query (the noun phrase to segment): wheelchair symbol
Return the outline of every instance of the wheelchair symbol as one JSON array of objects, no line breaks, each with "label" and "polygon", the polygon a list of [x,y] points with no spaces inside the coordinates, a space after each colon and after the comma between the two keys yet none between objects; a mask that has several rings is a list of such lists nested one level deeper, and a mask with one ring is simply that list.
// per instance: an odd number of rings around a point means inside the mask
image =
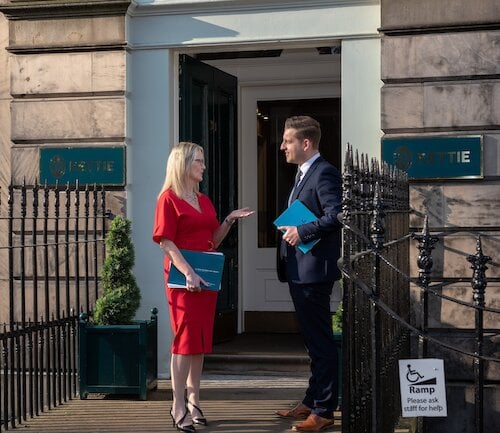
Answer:
[{"label": "wheelchair symbol", "polygon": [[424,377],[415,370],[413,370],[412,371],[410,363],[406,366],[408,367],[408,371],[406,375],[406,378],[408,382],[413,383],[424,378]]}]

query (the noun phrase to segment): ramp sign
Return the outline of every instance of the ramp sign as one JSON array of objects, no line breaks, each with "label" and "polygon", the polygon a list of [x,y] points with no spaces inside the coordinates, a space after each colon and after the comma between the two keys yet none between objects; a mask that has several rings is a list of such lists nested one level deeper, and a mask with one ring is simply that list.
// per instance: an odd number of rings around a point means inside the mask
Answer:
[{"label": "ramp sign", "polygon": [[444,374],[444,363],[442,359],[407,359],[399,361],[400,387],[402,414],[403,417],[447,417],[446,396]]}]

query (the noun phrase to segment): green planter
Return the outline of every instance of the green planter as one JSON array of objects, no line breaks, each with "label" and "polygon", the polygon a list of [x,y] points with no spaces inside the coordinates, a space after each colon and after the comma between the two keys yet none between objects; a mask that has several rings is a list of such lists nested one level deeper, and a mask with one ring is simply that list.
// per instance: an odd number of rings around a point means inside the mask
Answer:
[{"label": "green planter", "polygon": [[138,394],[141,400],[146,400],[148,390],[157,388],[157,308],[152,311],[151,320],[136,321],[128,325],[95,325],[88,322],[88,316],[84,313],[80,316],[79,327],[79,393],[81,399],[85,399],[89,393],[126,394]]}]

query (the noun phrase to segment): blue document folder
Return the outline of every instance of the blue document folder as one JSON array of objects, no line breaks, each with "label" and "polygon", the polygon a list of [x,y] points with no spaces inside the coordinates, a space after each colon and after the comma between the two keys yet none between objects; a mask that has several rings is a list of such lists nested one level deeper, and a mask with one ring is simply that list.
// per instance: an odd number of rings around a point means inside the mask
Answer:
[{"label": "blue document folder", "polygon": [[[201,252],[181,249],[180,251],[185,259],[200,277],[207,282],[207,286],[202,285],[202,289],[218,291],[220,290],[225,257],[222,253],[216,252]],[[172,288],[186,288],[186,277],[171,263],[167,285]]]},{"label": "blue document folder", "polygon": [[[276,227],[283,226],[298,226],[315,221],[319,218],[307,208],[301,201],[297,199],[273,222]],[[305,243],[301,243],[296,247],[305,254],[311,250],[315,244],[319,242],[319,239],[318,239]]]}]

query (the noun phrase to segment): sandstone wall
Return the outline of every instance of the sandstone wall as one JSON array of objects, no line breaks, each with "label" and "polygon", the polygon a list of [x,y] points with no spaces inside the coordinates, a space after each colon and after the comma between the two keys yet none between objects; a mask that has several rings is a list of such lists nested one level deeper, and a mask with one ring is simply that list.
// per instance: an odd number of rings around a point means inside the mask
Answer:
[{"label": "sandstone wall", "polygon": [[[467,256],[475,253],[477,235],[481,232],[483,253],[494,258],[487,271],[486,305],[499,309],[500,302],[500,105],[500,2],[493,0],[483,0],[472,2],[464,0],[431,1],[425,0],[382,0],[382,112],[382,127],[385,137],[448,136],[483,134],[483,179],[413,181],[410,186],[411,204],[414,211],[410,223],[414,231],[421,231],[424,215],[428,215],[430,230],[441,238],[433,253],[434,264],[431,278],[433,283],[445,281],[451,283],[440,291],[444,294],[470,303],[474,301],[470,281],[472,274]],[[430,295],[429,308],[429,326],[436,337],[474,353],[474,310]],[[471,381],[473,376],[472,359],[431,345],[429,356],[444,358],[448,381]],[[426,420],[428,431],[468,431],[472,418],[465,419],[462,414],[471,412],[471,404],[464,410],[463,403],[449,398],[448,413],[454,415],[444,420]],[[412,286],[413,321],[418,325],[420,314],[420,288]],[[489,335],[484,346],[488,355],[498,357],[498,337]],[[498,329],[499,314],[485,313],[485,327],[491,330]],[[495,362],[486,366],[486,379],[499,380],[500,371]],[[418,276],[416,243],[413,242],[411,258],[412,277]],[[487,413],[500,410],[493,400],[486,401]],[[499,426],[488,416],[485,420],[485,431]]]},{"label": "sandstone wall", "polygon": [[[37,182],[44,182],[39,177],[40,150],[47,147],[93,147],[112,146],[125,147],[126,38],[125,33],[125,14],[130,1],[91,0],[87,2],[61,1],[57,0],[49,2],[0,0],[0,71],[7,71],[0,75],[0,182],[2,203],[1,210],[5,214],[7,198],[6,188],[9,183],[33,185]],[[123,187],[113,187],[106,195],[107,208],[114,214],[124,214],[126,194]],[[1,259],[0,264],[0,299],[7,299],[8,260]],[[27,259],[26,284],[27,303],[31,305],[31,289],[32,259]],[[0,232],[0,247],[7,244],[6,221],[2,221]],[[2,302],[0,308],[0,323],[6,320],[8,302]],[[20,257],[14,256],[14,272],[18,274]],[[73,264],[77,257],[72,251],[69,258]],[[19,232],[14,230],[14,242],[18,241]],[[40,262],[42,251],[36,252]],[[49,259],[53,269],[53,253]],[[37,267],[43,278],[42,267]],[[72,278],[75,271],[70,268]]]}]

